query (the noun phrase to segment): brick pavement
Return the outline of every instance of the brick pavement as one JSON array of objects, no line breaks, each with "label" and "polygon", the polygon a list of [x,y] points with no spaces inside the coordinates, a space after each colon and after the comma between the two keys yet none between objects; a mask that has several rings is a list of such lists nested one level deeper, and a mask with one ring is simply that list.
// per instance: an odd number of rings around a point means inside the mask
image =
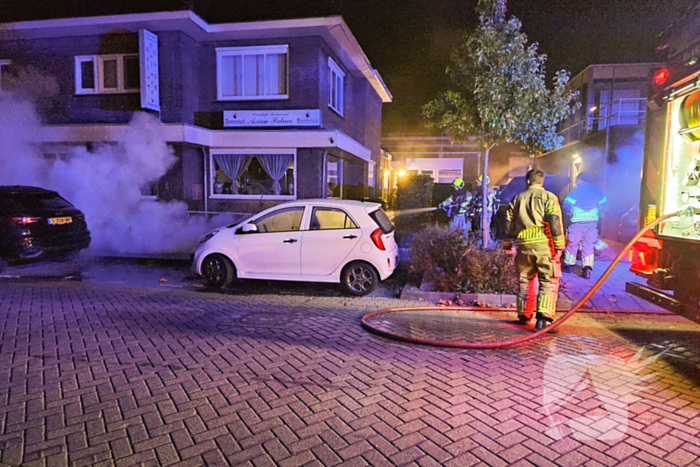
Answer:
[{"label": "brick pavement", "polygon": [[[50,466],[73,465],[252,465],[308,466],[337,465],[589,465],[699,465],[700,397],[700,327],[678,316],[589,314],[574,316],[557,334],[518,348],[469,351],[414,346],[380,338],[362,330],[358,321],[365,312],[389,306],[407,306],[416,302],[318,297],[263,295],[250,296],[144,289],[81,283],[0,283],[0,461],[3,465]],[[653,377],[637,385],[626,369],[641,346],[646,346],[645,356],[666,352],[640,372]],[[591,366],[597,355],[610,357],[606,365]],[[468,319],[460,325],[471,330]]]}]

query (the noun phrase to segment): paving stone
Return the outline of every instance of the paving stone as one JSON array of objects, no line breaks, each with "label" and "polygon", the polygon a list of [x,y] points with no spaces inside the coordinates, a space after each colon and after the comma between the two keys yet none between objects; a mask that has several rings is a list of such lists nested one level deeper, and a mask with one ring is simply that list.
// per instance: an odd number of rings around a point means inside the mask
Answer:
[{"label": "paving stone", "polygon": [[[700,381],[686,377],[700,366],[700,326],[675,315],[579,314],[563,325],[559,334],[513,348],[497,350],[440,349],[397,342],[367,333],[359,324],[363,314],[386,306],[399,307],[417,303],[296,295],[186,292],[181,290],[151,290],[95,284],[51,282],[22,283],[0,282],[0,464],[27,465],[373,465],[460,466],[483,465],[690,465],[699,461]],[[397,322],[423,335],[444,335],[464,341],[482,338],[500,339],[528,332],[511,325],[513,314],[493,312],[453,314],[415,311],[403,317],[386,317],[387,325]],[[645,391],[631,391],[632,375],[624,366],[644,346],[644,357],[667,351],[643,372],[659,375],[643,384]],[[627,407],[630,422],[625,433],[607,427],[598,390],[610,389],[611,407]],[[583,367],[597,356],[616,356],[618,368],[589,367],[592,384],[576,392]],[[548,379],[544,368],[556,354],[579,358],[565,376]],[[619,299],[618,283],[596,299],[617,306],[633,306],[633,301]],[[580,417],[603,414],[603,420]],[[559,421],[560,435],[550,430]],[[607,440],[592,436],[606,432]],[[606,300],[616,294],[618,302]]]}]

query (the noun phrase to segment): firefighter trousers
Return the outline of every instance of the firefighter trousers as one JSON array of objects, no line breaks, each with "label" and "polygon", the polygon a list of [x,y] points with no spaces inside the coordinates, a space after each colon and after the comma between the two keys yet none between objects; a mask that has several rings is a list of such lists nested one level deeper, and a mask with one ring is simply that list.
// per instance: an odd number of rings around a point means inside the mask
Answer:
[{"label": "firefighter trousers", "polygon": [[580,245],[581,249],[582,266],[593,268],[594,262],[594,247],[598,238],[598,234],[597,223],[593,222],[587,222],[583,223],[572,223],[569,227],[567,237],[567,244],[563,260],[564,264],[572,266],[576,264],[576,258]]},{"label": "firefighter trousers", "polygon": [[450,224],[450,228],[457,230],[461,230],[464,234],[464,235],[468,235],[469,231],[471,227],[471,224],[465,214],[461,213],[462,214],[457,214],[451,219]]},{"label": "firefighter trousers", "polygon": [[[523,245],[519,245],[515,260],[515,264],[519,275],[519,288],[517,296],[517,311],[519,317],[531,318],[534,312],[547,319],[554,320],[559,288],[559,279],[561,275],[561,266],[559,260],[554,260],[549,244],[544,242]],[[539,281],[539,288],[535,288]]]}]

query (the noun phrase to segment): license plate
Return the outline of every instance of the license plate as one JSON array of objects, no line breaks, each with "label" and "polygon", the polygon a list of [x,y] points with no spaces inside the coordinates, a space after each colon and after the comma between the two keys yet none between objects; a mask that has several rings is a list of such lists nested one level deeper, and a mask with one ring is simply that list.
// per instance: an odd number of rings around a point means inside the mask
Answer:
[{"label": "license plate", "polygon": [[59,225],[72,223],[72,218],[70,217],[59,217],[55,218],[49,218],[47,222],[51,225]]}]

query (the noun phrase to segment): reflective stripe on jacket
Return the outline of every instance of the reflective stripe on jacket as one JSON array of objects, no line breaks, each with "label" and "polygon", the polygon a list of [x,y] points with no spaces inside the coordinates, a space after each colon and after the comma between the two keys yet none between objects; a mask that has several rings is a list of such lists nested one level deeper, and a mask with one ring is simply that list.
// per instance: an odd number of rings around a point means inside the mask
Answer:
[{"label": "reflective stripe on jacket", "polygon": [[563,250],[565,246],[565,240],[562,222],[562,212],[556,195],[545,190],[541,187],[531,187],[515,197],[509,206],[507,214],[509,238],[516,238],[516,245],[525,245],[535,243],[549,243],[556,250]]},{"label": "reflective stripe on jacket", "polygon": [[569,215],[571,223],[593,222],[597,222],[599,218],[605,211],[607,207],[607,199],[601,190],[584,181],[578,181],[579,185],[571,191],[565,200],[562,207],[565,214]]}]

